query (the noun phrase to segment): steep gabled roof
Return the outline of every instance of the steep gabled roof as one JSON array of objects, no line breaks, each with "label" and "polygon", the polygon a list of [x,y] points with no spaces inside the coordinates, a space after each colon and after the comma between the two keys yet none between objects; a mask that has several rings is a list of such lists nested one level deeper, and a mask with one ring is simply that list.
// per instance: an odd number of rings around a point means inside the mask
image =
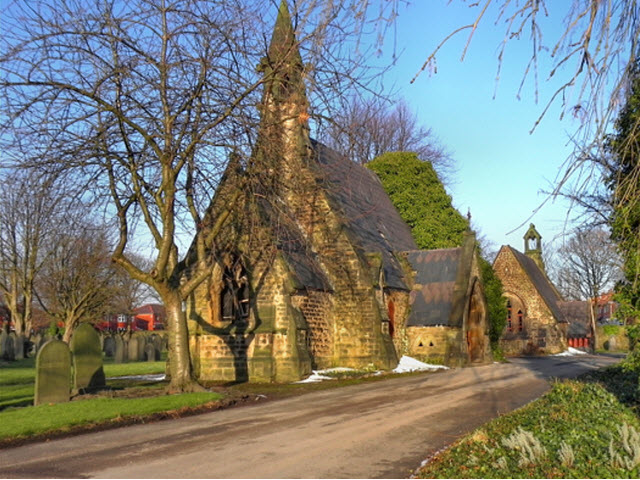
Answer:
[{"label": "steep gabled roof", "polygon": [[431,326],[440,325],[461,327],[467,302],[468,288],[472,279],[472,265],[475,253],[475,235],[468,233],[465,237],[464,246],[457,248],[429,250],[417,250],[403,253],[415,273],[413,280],[413,287],[410,293],[410,311],[407,321],[407,326]]},{"label": "steep gabled roof", "polygon": [[573,338],[585,337],[590,334],[591,327],[590,329],[589,306],[587,301],[559,301],[558,305],[564,315],[565,320],[569,323],[568,333],[568,337]]},{"label": "steep gabled roof", "polygon": [[407,322],[407,326],[425,326],[448,325],[450,320],[453,308],[454,290],[462,252],[462,248],[453,248],[425,251],[417,250],[406,253],[406,258],[416,274],[413,288],[410,293],[410,312]]},{"label": "steep gabled roof", "polygon": [[514,256],[522,267],[526,275],[542,298],[556,320],[561,323],[566,323],[567,321],[557,303],[562,300],[557,291],[545,274],[539,268],[535,261],[512,247],[507,245],[502,247],[509,250]]},{"label": "steep gabled roof", "polygon": [[319,185],[327,194],[334,210],[343,216],[345,229],[351,240],[366,253],[380,253],[382,257],[382,266],[387,287],[402,289],[408,289],[401,266],[392,253],[417,249],[408,226],[402,219],[389,198],[375,173],[341,155],[337,152],[318,142],[311,141],[315,154],[315,164],[318,168],[317,176]]}]

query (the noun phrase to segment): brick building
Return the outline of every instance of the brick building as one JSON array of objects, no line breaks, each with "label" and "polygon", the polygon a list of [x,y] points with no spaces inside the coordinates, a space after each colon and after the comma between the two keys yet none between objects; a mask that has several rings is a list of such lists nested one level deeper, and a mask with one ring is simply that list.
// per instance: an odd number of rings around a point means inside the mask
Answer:
[{"label": "brick building", "polygon": [[492,266],[503,284],[504,295],[508,300],[507,307],[508,311],[507,324],[500,340],[500,345],[506,355],[557,353],[566,350],[568,324],[560,305],[563,300],[559,293],[547,276],[542,257],[541,237],[532,223],[524,236],[525,246],[525,254],[520,252],[508,245],[501,248]]},{"label": "brick building", "polygon": [[[375,174],[309,137],[303,62],[299,54],[287,6],[283,0],[266,59],[260,64],[265,80],[257,145],[250,160],[231,159],[207,214],[213,219],[228,215],[212,251],[199,252],[194,243],[186,261],[197,261],[198,255],[212,255],[216,261],[210,276],[187,302],[192,363],[199,379],[242,381],[293,381],[308,375],[312,369],[336,366],[389,369],[395,367],[400,355],[414,353],[456,365],[489,360],[486,306],[475,264],[475,240],[471,233],[464,247],[431,255],[418,251],[409,228],[399,216]],[[426,320],[418,314],[418,306],[431,306],[433,317]],[[427,264],[434,268],[432,278],[428,278]],[[202,227],[203,236],[214,221]],[[438,268],[437,258],[447,260]]]}]

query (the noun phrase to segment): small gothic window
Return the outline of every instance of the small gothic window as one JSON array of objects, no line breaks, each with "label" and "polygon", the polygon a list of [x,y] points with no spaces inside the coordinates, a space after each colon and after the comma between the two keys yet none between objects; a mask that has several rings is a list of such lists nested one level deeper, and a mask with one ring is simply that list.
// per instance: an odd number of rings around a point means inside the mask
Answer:
[{"label": "small gothic window", "polygon": [[241,265],[236,263],[233,267],[229,267],[225,268],[223,276],[223,288],[221,292],[221,311],[223,320],[228,321],[233,321],[248,317],[249,313],[250,293],[249,282],[246,273]]},{"label": "small gothic window", "polygon": [[517,314],[518,322],[518,331],[521,332],[523,331],[524,324],[523,323],[523,313],[520,309]]},{"label": "small gothic window", "polygon": [[509,332],[513,331],[512,318],[512,306],[510,301],[507,301],[507,331]]}]

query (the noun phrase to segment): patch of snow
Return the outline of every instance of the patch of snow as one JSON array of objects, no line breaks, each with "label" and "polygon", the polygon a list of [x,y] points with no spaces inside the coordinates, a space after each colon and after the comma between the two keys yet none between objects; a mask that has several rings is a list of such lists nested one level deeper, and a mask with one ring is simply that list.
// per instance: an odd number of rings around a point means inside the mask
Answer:
[{"label": "patch of snow", "polygon": [[442,365],[428,364],[417,360],[411,357],[406,356],[402,356],[398,365],[393,371],[393,373],[404,373],[416,371],[434,371],[440,369],[448,369],[450,368]]},{"label": "patch of snow", "polygon": [[124,376],[110,377],[106,380],[118,380],[122,379],[126,380],[145,381],[161,381],[165,380],[166,376],[165,374],[150,374],[146,375],[136,375]]},{"label": "patch of snow", "polygon": [[311,383],[320,382],[326,380],[332,380],[335,378],[324,375],[321,374],[320,371],[312,371],[311,375],[305,379],[295,382],[293,383]]},{"label": "patch of snow", "polygon": [[587,354],[587,352],[571,347],[567,347],[569,348],[565,351],[558,354],[552,355],[555,356],[569,356],[582,355]]}]

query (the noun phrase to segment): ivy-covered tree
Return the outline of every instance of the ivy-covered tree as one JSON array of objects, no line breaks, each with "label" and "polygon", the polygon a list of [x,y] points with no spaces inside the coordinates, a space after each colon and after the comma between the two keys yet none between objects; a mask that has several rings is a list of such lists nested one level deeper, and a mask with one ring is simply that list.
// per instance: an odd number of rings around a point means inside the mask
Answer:
[{"label": "ivy-covered tree", "polygon": [[489,322],[489,337],[494,356],[499,346],[499,340],[506,325],[507,313],[506,299],[503,295],[504,292],[502,282],[496,274],[490,262],[480,255],[479,258],[479,263],[488,310],[487,314]]},{"label": "ivy-covered tree", "polygon": [[[453,207],[451,199],[430,163],[419,159],[417,154],[409,152],[392,152],[381,155],[365,165],[378,175],[386,192],[402,218],[411,228],[413,238],[420,249],[452,248],[461,246],[463,242],[463,235],[469,227],[469,221]],[[490,339],[493,350],[497,347],[500,336],[505,326],[507,313],[502,283],[487,260],[479,256],[481,273],[488,307],[488,318],[490,325]]]},{"label": "ivy-covered tree", "polygon": [[624,279],[616,287],[617,299],[620,303],[619,315],[626,319],[640,319],[640,180],[638,173],[640,166],[640,66],[636,65],[633,80],[630,84],[625,105],[621,110],[615,124],[615,133],[609,137],[607,145],[610,156],[607,160],[608,174],[607,185],[611,194],[612,212],[610,221],[612,230],[612,238],[616,241],[623,260],[623,271]]},{"label": "ivy-covered tree", "polygon": [[464,232],[469,228],[468,220],[453,207],[451,199],[437,175],[430,162],[420,160],[416,154],[411,152],[392,152],[383,154],[365,165],[377,174],[392,202],[405,222],[410,226],[414,240],[420,249],[432,249],[457,247],[462,245]]}]

